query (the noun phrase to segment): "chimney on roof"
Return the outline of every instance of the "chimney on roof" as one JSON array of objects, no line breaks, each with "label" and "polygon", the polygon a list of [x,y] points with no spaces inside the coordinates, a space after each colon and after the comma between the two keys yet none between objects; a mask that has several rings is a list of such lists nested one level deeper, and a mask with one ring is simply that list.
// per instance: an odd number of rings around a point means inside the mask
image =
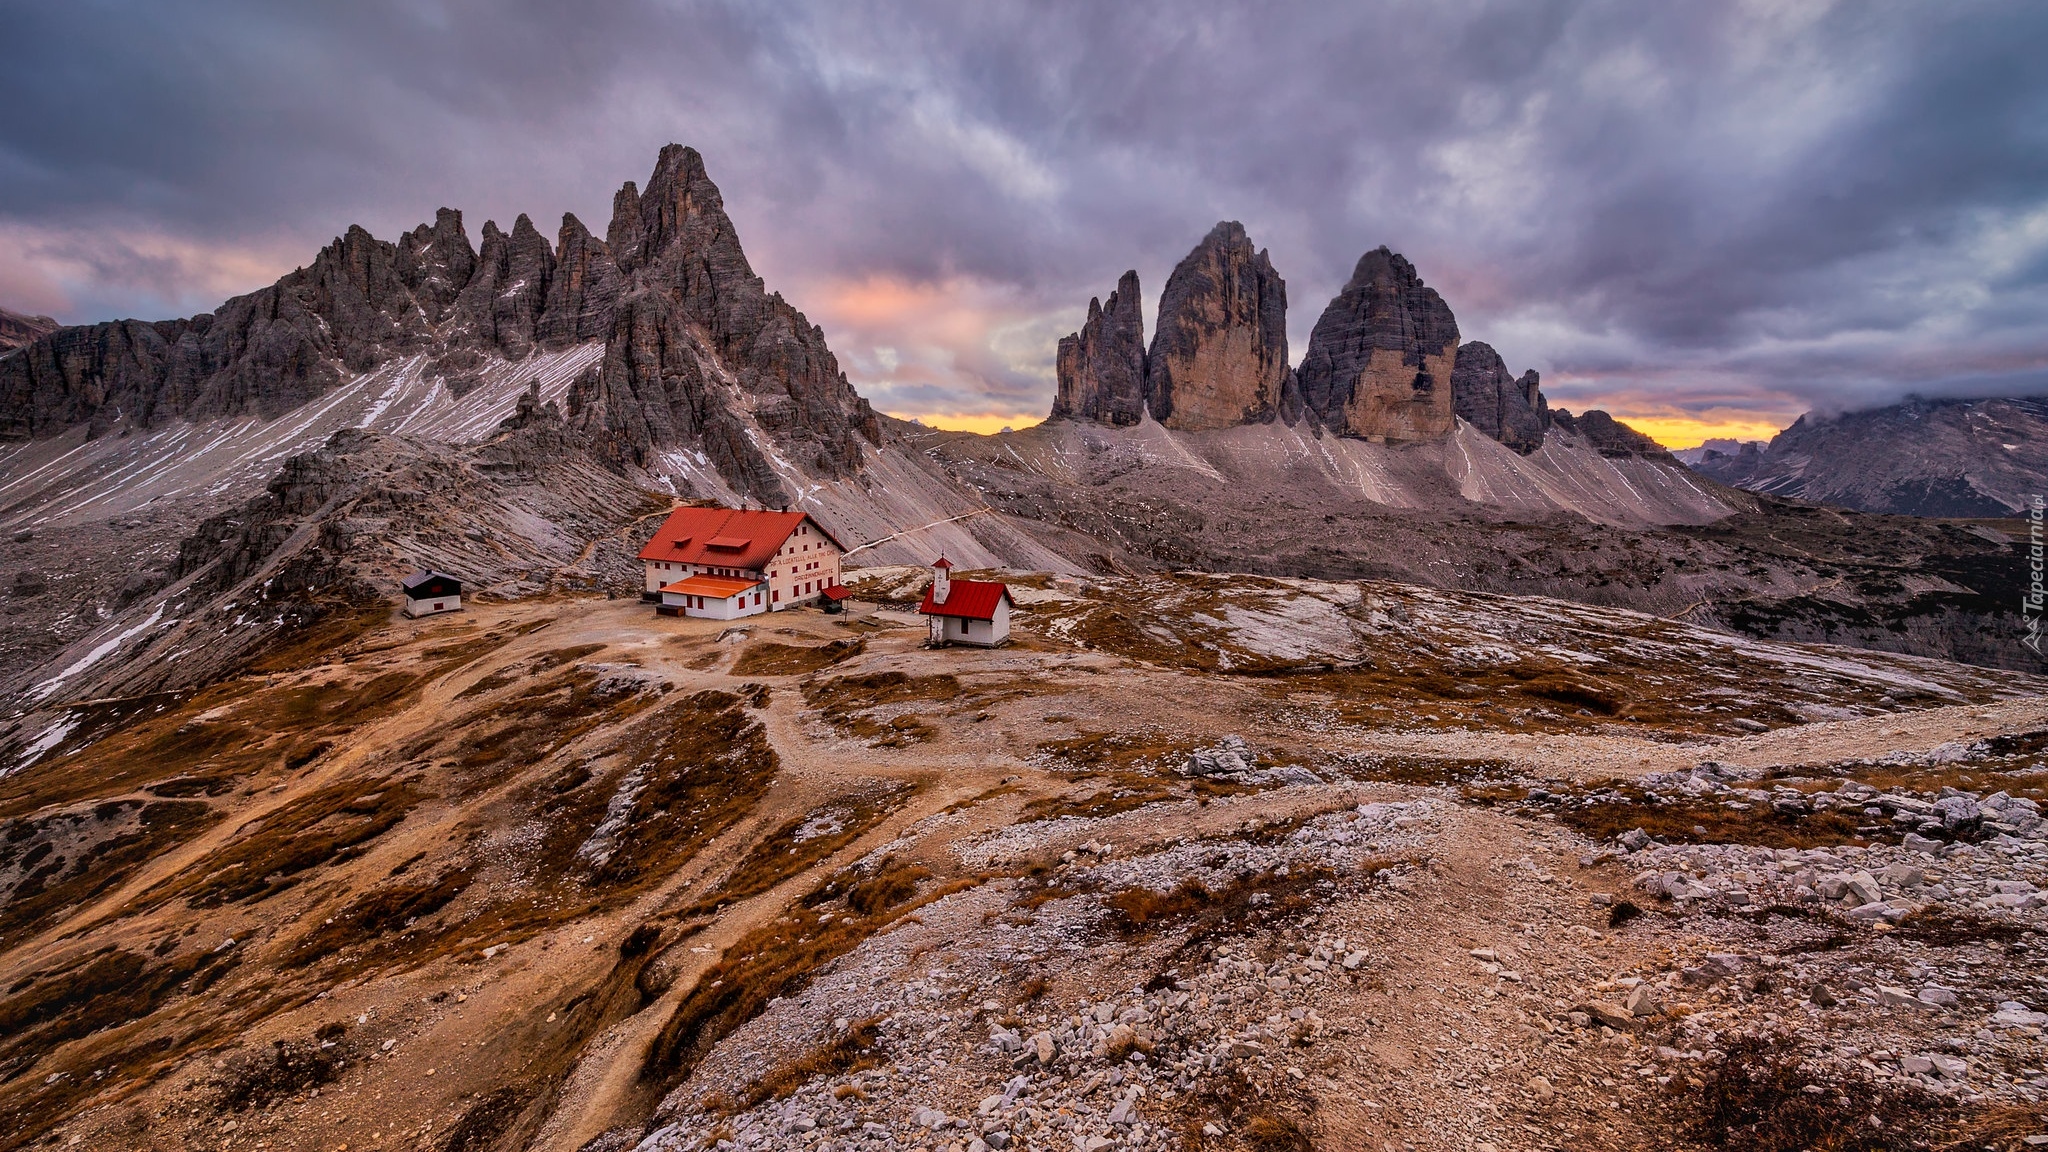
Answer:
[{"label": "chimney on roof", "polygon": [[942,556],[932,566],[934,575],[932,593],[933,604],[945,605],[950,591],[950,570],[952,563]]}]

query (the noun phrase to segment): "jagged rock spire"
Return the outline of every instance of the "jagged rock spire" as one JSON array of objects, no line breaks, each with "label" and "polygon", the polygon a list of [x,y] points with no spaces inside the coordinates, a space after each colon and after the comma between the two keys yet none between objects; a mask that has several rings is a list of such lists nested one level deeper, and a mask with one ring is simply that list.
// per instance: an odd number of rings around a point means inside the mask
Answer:
[{"label": "jagged rock spire", "polygon": [[1146,354],[1144,349],[1139,282],[1136,271],[1124,272],[1106,305],[1091,297],[1087,320],[1079,332],[1060,339],[1057,357],[1058,389],[1051,413],[1052,417],[1094,421],[1114,425],[1133,425],[1143,419]]},{"label": "jagged rock spire", "polygon": [[1489,345],[1476,341],[1459,346],[1452,371],[1454,412],[1484,434],[1526,456],[1539,448],[1550,422],[1547,402],[1540,393],[1540,376],[1533,368],[1517,379],[1508,370],[1502,357]]}]

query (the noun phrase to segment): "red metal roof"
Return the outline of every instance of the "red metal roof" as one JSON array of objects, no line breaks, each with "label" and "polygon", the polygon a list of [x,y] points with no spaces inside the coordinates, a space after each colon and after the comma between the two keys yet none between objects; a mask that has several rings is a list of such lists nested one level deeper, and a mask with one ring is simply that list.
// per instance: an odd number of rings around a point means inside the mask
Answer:
[{"label": "red metal roof", "polygon": [[741,579],[697,575],[663,586],[661,592],[705,596],[716,599],[723,599],[761,587],[766,582]]},{"label": "red metal roof", "polygon": [[762,570],[793,532],[806,522],[826,541],[845,552],[844,547],[823,526],[803,512],[777,512],[709,507],[677,508],[638,555],[641,560],[704,564]]},{"label": "red metal roof", "polygon": [[932,598],[932,590],[928,589],[919,610],[923,614],[980,620],[992,620],[998,603],[1010,599],[1006,584],[998,582],[951,580],[948,597],[944,605],[935,604]]},{"label": "red metal roof", "polygon": [[823,593],[830,601],[842,601],[851,596],[850,590],[841,585],[835,584],[824,589]]},{"label": "red metal roof", "polygon": [[935,561],[932,567],[936,569],[950,569],[954,567],[953,563],[942,555],[939,559]]}]

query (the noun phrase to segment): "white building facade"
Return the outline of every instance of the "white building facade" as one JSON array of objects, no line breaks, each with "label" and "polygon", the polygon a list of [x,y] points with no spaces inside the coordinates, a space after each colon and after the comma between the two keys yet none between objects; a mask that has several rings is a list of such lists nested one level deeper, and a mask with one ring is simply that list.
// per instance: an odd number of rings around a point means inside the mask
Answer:
[{"label": "white building facade", "polygon": [[1006,642],[1010,633],[1012,602],[1005,583],[951,579],[951,562],[941,556],[933,565],[933,581],[919,609],[930,624],[931,642],[936,645],[961,644],[992,648]]},{"label": "white building facade", "polygon": [[[824,601],[828,589],[838,589],[845,548],[809,514],[705,507],[676,509],[639,554],[644,567],[643,599],[660,602],[664,612],[676,607],[677,614],[725,619],[760,611],[774,611]],[[710,584],[673,592],[680,600],[670,600],[675,586],[695,579],[745,583],[722,592]],[[731,609],[716,602],[732,600]]]}]

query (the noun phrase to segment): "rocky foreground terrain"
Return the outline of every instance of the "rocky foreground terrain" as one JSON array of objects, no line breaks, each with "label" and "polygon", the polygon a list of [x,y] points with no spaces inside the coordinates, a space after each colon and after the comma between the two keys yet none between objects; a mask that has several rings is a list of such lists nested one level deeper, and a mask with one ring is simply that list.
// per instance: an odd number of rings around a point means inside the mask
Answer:
[{"label": "rocky foreground terrain", "polygon": [[481,599],[459,617],[348,616],[204,685],[47,703],[62,719],[10,748],[0,786],[0,1146],[324,1149],[1192,1149],[2019,1148],[2048,1129],[2047,1019],[2048,683],[2022,674],[1844,648],[1763,642],[1627,611],[1380,582],[1007,573],[1022,605],[1014,645],[993,651],[923,649],[916,568],[860,571],[851,614],[786,613],[729,628],[566,587]]}]

